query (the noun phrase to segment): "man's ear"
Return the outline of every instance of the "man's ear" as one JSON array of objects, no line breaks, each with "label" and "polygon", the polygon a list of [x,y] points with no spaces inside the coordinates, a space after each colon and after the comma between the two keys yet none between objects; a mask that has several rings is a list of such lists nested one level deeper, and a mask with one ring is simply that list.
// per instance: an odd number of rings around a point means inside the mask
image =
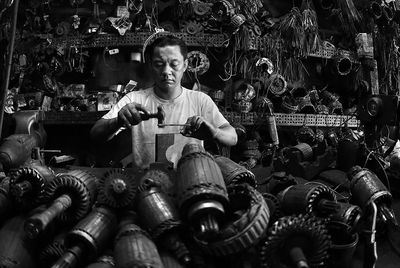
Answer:
[{"label": "man's ear", "polygon": [[188,66],[188,59],[185,59],[184,62],[184,71],[186,71]]}]

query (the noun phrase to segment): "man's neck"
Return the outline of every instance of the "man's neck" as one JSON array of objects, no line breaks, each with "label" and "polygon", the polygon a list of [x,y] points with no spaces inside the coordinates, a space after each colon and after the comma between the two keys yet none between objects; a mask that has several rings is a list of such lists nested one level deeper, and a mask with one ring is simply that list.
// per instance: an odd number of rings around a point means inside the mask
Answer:
[{"label": "man's neck", "polygon": [[176,88],[168,90],[162,89],[156,86],[154,86],[154,91],[157,96],[162,99],[167,100],[171,100],[175,99],[181,95],[182,91],[183,91],[182,86],[178,85]]}]

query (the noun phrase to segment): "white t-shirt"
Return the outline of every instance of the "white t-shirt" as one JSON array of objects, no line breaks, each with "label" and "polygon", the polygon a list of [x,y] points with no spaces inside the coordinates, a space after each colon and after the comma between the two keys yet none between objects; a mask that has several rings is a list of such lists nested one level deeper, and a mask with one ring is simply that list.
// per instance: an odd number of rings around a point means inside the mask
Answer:
[{"label": "white t-shirt", "polygon": [[[211,98],[203,92],[190,90],[183,88],[181,95],[172,100],[164,100],[155,95],[152,87],[147,89],[131,92],[125,95],[108,113],[103,116],[104,119],[109,119],[116,118],[120,109],[127,104],[134,102],[141,104],[146,110],[152,113],[157,113],[157,106],[162,106],[165,113],[165,123],[179,123],[184,124],[189,117],[197,115],[201,116],[215,127],[219,127],[229,123],[220,112],[218,108]],[[199,140],[186,137],[180,134],[182,127],[178,126],[168,126],[161,128],[157,126],[157,119],[152,119],[144,121],[133,127],[133,144],[132,149],[133,163],[138,167],[143,168],[148,167],[151,163],[155,162],[156,140],[156,134],[164,133],[171,134],[175,134],[175,143],[179,143],[183,145],[190,141]],[[181,157],[174,155],[175,159]]]}]

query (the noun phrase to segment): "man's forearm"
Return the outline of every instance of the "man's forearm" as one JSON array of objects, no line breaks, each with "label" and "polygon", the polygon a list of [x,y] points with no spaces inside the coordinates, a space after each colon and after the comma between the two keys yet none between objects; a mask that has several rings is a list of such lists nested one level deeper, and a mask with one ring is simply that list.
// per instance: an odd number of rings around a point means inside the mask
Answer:
[{"label": "man's forearm", "polygon": [[213,134],[213,138],[217,140],[222,144],[228,146],[233,146],[237,144],[237,134],[235,130],[232,126],[228,125],[230,126],[219,127],[221,128],[216,128]]},{"label": "man's forearm", "polygon": [[103,142],[107,141],[120,127],[117,118],[113,118],[111,119],[102,119],[98,120],[92,128],[90,132],[91,138],[96,142]]}]

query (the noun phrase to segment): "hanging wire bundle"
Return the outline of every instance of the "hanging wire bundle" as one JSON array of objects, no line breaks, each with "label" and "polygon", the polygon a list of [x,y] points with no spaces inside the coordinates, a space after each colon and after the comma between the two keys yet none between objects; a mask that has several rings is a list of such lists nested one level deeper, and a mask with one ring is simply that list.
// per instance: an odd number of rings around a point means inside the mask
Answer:
[{"label": "hanging wire bundle", "polygon": [[304,52],[308,54],[309,53],[317,51],[319,49],[321,41],[319,36],[318,29],[317,15],[310,2],[309,0],[303,0],[301,8],[302,8],[302,24],[304,32],[304,46],[305,50]]},{"label": "hanging wire bundle", "polygon": [[305,67],[299,58],[292,56],[286,60],[284,68],[283,75],[286,79],[289,82],[293,82],[304,81],[304,78],[305,74],[309,74],[308,73]]},{"label": "hanging wire bundle", "polygon": [[282,37],[289,43],[290,47],[295,49],[297,51],[304,51],[304,30],[302,18],[302,13],[298,7],[293,7],[290,12],[283,16],[279,26],[279,30]]},{"label": "hanging wire bundle", "polygon": [[345,32],[352,36],[357,33],[357,30],[359,25],[361,21],[361,16],[354,4],[352,0],[338,0],[338,4],[339,10],[336,12],[338,12],[338,16],[341,23]]}]

